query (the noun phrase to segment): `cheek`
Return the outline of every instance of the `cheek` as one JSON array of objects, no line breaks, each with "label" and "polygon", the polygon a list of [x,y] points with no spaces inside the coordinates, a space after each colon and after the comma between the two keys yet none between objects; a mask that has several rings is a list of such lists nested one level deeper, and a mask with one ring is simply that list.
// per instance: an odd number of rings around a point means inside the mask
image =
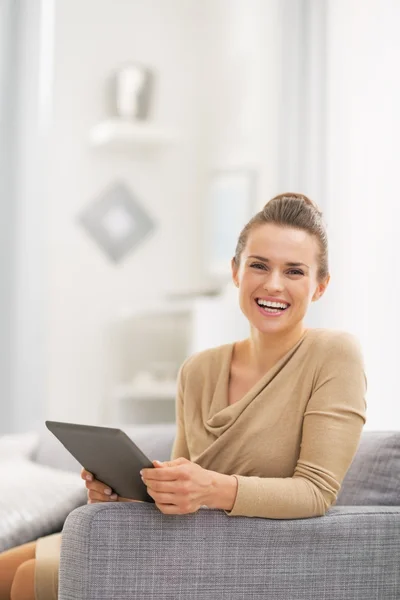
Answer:
[{"label": "cheek", "polygon": [[312,296],[312,292],[311,287],[308,281],[304,281],[301,285],[299,285],[296,291],[296,294],[299,300],[305,304],[308,304],[311,300]]},{"label": "cheek", "polygon": [[286,290],[293,303],[298,306],[307,306],[311,300],[312,294],[310,283],[308,280],[301,280],[288,282],[286,286]]},{"label": "cheek", "polygon": [[259,287],[259,281],[253,276],[246,274],[241,278],[239,288],[239,295],[241,299],[245,301],[249,301],[251,296],[253,295]]},{"label": "cheek", "polygon": [[244,271],[241,273],[240,282],[240,286],[247,289],[250,288],[255,288],[259,286],[262,282],[262,278],[260,278],[259,274],[253,271],[246,270],[248,271]]},{"label": "cheek", "polygon": [[251,282],[248,281],[248,279],[242,279],[240,282],[240,286],[238,292],[238,302],[239,306],[242,310],[246,310],[246,307],[249,307],[251,302],[253,302],[252,296],[254,291],[254,285],[251,285]]}]

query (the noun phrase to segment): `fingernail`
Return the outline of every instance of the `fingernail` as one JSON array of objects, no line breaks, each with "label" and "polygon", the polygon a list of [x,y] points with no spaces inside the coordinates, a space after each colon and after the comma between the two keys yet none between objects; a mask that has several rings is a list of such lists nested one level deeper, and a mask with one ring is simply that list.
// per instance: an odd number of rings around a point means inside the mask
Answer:
[{"label": "fingernail", "polygon": [[111,496],[112,492],[112,490],[108,488],[105,488],[104,491],[105,494]]},{"label": "fingernail", "polygon": [[160,461],[156,460],[153,462],[155,462],[160,465],[164,464]]},{"label": "fingernail", "polygon": [[116,500],[118,496],[117,497],[117,493],[116,495],[115,493],[111,495],[110,498],[112,500]]},{"label": "fingernail", "polygon": [[86,476],[86,480],[91,481],[93,480],[93,476],[91,474],[87,474]]},{"label": "fingernail", "polygon": [[141,469],[140,474],[143,478],[143,470],[142,471]]}]

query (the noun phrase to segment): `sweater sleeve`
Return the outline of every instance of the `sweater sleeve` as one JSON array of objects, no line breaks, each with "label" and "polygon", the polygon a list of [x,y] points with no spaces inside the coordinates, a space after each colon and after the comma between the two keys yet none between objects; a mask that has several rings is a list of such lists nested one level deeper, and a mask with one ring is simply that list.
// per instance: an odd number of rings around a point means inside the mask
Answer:
[{"label": "sweater sleeve", "polygon": [[316,370],[312,394],[305,408],[299,457],[292,477],[282,478],[265,478],[234,475],[238,481],[237,494],[232,511],[225,511],[228,516],[242,516],[278,519],[291,519],[323,516],[331,505],[335,503],[343,479],[353,459],[359,444],[363,426],[366,421],[366,405],[365,396],[367,384],[364,369],[363,360],[358,340],[350,334],[342,332],[329,341],[329,346],[322,354],[323,358]]},{"label": "sweater sleeve", "polygon": [[180,457],[184,457],[190,460],[190,453],[187,445],[184,421],[183,392],[183,371],[186,363],[183,363],[179,371],[177,379],[176,411],[176,434],[171,453],[171,460],[174,460]]}]

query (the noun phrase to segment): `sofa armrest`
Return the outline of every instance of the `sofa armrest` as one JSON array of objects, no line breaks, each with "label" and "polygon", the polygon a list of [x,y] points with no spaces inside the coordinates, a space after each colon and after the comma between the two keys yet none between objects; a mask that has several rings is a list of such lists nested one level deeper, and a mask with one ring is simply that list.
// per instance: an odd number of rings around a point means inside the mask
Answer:
[{"label": "sofa armrest", "polygon": [[227,516],[223,511],[202,509],[191,515],[164,515],[153,505],[145,503],[112,503],[89,505],[74,510],[67,518],[62,535],[59,600],[133,600],[146,598],[152,600],[214,600],[218,598],[233,600],[251,599],[292,600],[346,600],[358,598],[365,600],[394,600],[400,597],[399,563],[400,559],[400,507],[332,507],[324,517],[289,520],[277,520]]}]

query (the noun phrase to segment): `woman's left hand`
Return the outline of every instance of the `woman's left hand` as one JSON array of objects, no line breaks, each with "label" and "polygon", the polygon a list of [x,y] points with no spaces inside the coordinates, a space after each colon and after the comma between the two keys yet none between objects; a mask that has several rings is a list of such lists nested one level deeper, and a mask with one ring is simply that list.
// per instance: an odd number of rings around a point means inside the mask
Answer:
[{"label": "woman's left hand", "polygon": [[165,514],[185,514],[197,512],[201,506],[207,505],[207,501],[210,497],[213,485],[213,473],[182,457],[175,460],[162,463],[153,460],[154,468],[146,468],[141,471],[143,481],[147,487],[147,492],[154,500],[159,510]]}]

